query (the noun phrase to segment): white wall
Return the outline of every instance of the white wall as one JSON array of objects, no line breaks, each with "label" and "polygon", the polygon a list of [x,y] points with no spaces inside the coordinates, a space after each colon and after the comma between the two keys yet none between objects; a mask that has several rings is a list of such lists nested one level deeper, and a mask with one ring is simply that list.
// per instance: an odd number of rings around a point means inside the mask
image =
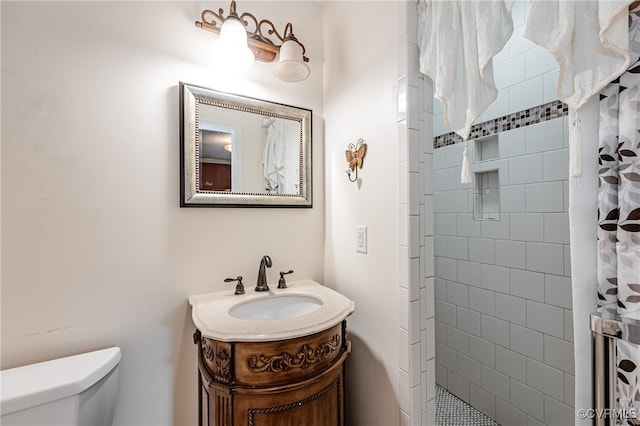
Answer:
[{"label": "white wall", "polygon": [[[397,111],[394,87],[397,81],[397,40],[395,24],[396,4],[392,2],[331,1],[324,3],[323,14],[325,42],[324,92],[326,185],[325,283],[356,301],[356,310],[348,322],[353,349],[347,372],[347,425],[398,425],[399,421],[398,352],[398,303],[399,188]],[[345,151],[349,143],[355,143],[361,137],[369,145],[360,175],[361,185],[349,181],[346,174]],[[355,225],[366,225],[368,232],[368,254],[360,254],[355,251]]]},{"label": "white wall", "polygon": [[[270,64],[255,63],[249,77],[221,78],[202,57],[213,35],[193,26],[203,9],[229,8],[225,2],[1,2],[2,17],[2,369],[113,345],[122,346],[121,383],[116,416],[116,425],[191,425],[197,422],[196,350],[187,296],[224,288],[223,278],[242,274],[249,288],[255,281],[260,255],[271,254],[274,264],[268,279],[275,282],[278,270],[295,269],[295,276],[323,280],[324,212],[322,104],[322,10],[318,2],[241,2],[238,8],[273,20],[279,29],[290,19],[311,60],[311,77],[303,83],[292,84],[276,81]],[[179,156],[178,81],[313,109],[314,209],[251,209],[179,208]],[[383,319],[395,318],[393,304],[386,310],[385,271],[372,284],[367,273],[355,281],[369,303],[357,298],[362,312],[352,321],[361,339],[389,333]],[[381,225],[386,216],[393,218],[395,211],[382,212],[372,219],[357,217],[370,225],[371,254],[365,259],[387,260],[385,255],[374,255],[381,239],[392,239],[395,231]],[[369,159],[379,173],[369,176],[370,194],[395,181],[395,168],[384,174],[385,149],[374,148]],[[362,137],[371,138],[372,145],[390,143],[394,135],[373,127]],[[395,357],[387,339],[382,341],[378,361],[393,364]],[[360,126],[352,134],[332,133],[333,143],[341,145],[359,134]],[[360,202],[354,195],[341,212]],[[371,210],[371,199],[357,208]],[[389,272],[395,269],[395,259],[389,259]],[[390,101],[390,89],[379,93]],[[364,315],[365,308],[376,308],[369,316]],[[367,109],[362,103],[361,122]]]}]

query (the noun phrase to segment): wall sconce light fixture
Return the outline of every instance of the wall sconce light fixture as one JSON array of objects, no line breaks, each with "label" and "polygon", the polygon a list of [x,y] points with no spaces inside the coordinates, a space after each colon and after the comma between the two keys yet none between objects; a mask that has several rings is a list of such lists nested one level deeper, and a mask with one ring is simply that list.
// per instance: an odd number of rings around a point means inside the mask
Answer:
[{"label": "wall sconce light fixture", "polygon": [[[358,169],[363,167],[363,160],[366,153],[367,145],[361,137],[356,143],[357,144],[350,143],[347,150],[345,152],[347,162],[349,167],[346,172],[351,182],[356,182],[358,179]],[[352,173],[355,172],[355,176],[352,180]]]},{"label": "wall sconce light fixture", "polygon": [[301,81],[307,78],[310,72],[308,64],[309,58],[305,56],[305,46],[294,36],[291,22],[286,24],[283,34],[279,33],[272,22],[266,19],[260,20],[250,13],[246,12],[238,15],[236,11],[236,1],[232,0],[228,16],[224,17],[224,11],[221,7],[217,13],[211,10],[204,10],[201,15],[201,21],[196,21],[195,25],[199,28],[219,34],[219,54],[224,56],[226,61],[235,61],[238,65],[247,67],[253,62],[253,58],[263,62],[273,62],[279,54],[278,62],[273,73],[281,80],[291,82]]}]

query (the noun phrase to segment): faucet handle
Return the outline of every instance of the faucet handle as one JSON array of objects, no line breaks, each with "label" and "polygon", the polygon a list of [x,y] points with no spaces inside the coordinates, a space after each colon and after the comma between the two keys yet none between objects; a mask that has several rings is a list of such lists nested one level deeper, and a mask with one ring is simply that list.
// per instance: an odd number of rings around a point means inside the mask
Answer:
[{"label": "faucet handle", "polygon": [[280,278],[278,284],[278,288],[281,289],[287,288],[286,281],[284,275],[286,275],[290,274],[294,272],[293,270],[289,270],[288,272],[279,272],[280,276]]},{"label": "faucet handle", "polygon": [[244,287],[242,281],[243,277],[241,276],[236,277],[238,278],[228,278],[224,279],[224,282],[233,282],[237,281],[238,282],[236,286],[235,293],[233,294],[237,295],[241,295],[245,293]]}]

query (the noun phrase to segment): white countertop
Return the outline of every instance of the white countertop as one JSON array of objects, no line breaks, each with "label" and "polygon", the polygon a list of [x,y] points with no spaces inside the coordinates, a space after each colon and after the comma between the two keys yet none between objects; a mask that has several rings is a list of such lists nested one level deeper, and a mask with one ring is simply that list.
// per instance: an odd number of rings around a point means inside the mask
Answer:
[{"label": "white countertop", "polygon": [[[255,292],[252,286],[245,286],[246,295],[234,295],[234,289],[193,296],[189,297],[189,303],[192,307],[192,320],[203,336],[221,341],[248,342],[256,342],[286,339],[307,336],[327,329],[341,322],[354,311],[355,306],[354,302],[337,292],[312,280],[308,279],[287,283],[287,289],[276,289],[277,284],[271,284],[269,292]],[[294,318],[260,321],[239,319],[231,316],[228,312],[236,305],[263,298],[267,298],[274,295],[289,296],[307,296],[315,298],[322,302],[322,307],[308,314]]]}]

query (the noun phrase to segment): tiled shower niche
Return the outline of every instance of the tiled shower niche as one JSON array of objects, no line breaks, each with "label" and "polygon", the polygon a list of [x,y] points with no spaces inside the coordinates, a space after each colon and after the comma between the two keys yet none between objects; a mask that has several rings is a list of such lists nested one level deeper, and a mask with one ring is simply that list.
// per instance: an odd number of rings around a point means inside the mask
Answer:
[{"label": "tiled shower niche", "polygon": [[[474,220],[500,220],[499,214],[500,210],[499,173],[497,169],[475,172],[473,181],[474,189],[473,202]],[[479,139],[474,142],[475,150],[475,157],[478,163],[474,168],[483,168],[480,164],[484,165],[491,161],[500,159],[498,134]]]},{"label": "tiled shower niche", "polygon": [[491,170],[493,171],[479,172],[474,173],[474,220],[500,220],[499,206],[500,202],[499,195],[499,174],[498,170]]}]

